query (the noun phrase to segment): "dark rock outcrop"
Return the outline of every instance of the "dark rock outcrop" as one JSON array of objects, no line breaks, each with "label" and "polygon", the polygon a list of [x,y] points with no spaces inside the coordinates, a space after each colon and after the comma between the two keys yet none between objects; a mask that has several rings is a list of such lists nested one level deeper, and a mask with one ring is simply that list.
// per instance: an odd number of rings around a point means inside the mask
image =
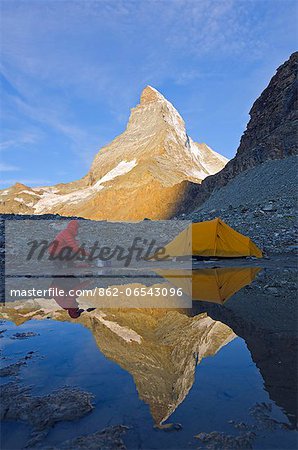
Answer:
[{"label": "dark rock outcrop", "polygon": [[22,386],[16,382],[10,382],[1,386],[0,413],[1,420],[20,421],[24,422],[31,426],[32,430],[26,448],[35,446],[46,437],[50,429],[58,422],[77,420],[92,411],[93,407],[92,402],[92,394],[81,390],[77,388],[67,387],[63,387],[45,396],[35,396],[31,395],[31,387]]},{"label": "dark rock outcrop", "polygon": [[108,450],[125,450],[126,448],[122,439],[122,434],[129,430],[129,427],[121,425],[115,425],[96,432],[92,434],[80,436],[76,438],[68,440],[62,443],[59,443],[59,447],[55,446],[46,446],[41,448],[44,450],[74,450],[72,449],[81,450],[97,450],[101,449]]},{"label": "dark rock outcrop", "polygon": [[239,174],[268,160],[281,159],[298,153],[297,135],[298,109],[297,89],[298,85],[297,77],[298,71],[298,52],[294,52],[284,64],[280,66],[267,87],[253,105],[250,111],[250,120],[242,137],[235,156],[220,172],[205,179],[201,185],[191,184],[185,196],[185,207],[187,211],[193,210],[205,202],[215,190],[219,189]]}]

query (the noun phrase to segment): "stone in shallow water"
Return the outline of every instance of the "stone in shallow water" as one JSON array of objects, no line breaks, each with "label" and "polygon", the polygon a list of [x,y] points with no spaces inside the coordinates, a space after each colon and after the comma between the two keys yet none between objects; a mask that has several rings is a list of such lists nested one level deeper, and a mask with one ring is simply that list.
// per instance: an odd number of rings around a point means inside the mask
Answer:
[{"label": "stone in shallow water", "polygon": [[182,425],[179,423],[166,423],[168,424],[164,424],[154,425],[154,428],[165,431],[178,431],[182,430]]},{"label": "stone in shallow water", "polygon": [[4,329],[0,330],[0,338],[3,338],[4,337],[4,333],[8,330],[7,329]]},{"label": "stone in shallow water", "polygon": [[38,333],[30,332],[17,332],[19,333],[15,333],[12,337],[11,335],[11,339],[26,339],[32,337],[40,335]]},{"label": "stone in shallow water", "polygon": [[66,441],[54,447],[42,447],[42,450],[74,450],[72,449],[81,450],[125,450],[126,448],[120,436],[127,431],[129,427],[121,425],[116,425],[94,433],[89,435],[85,435],[71,440]]},{"label": "stone in shallow water", "polygon": [[202,432],[194,437],[199,440],[206,446],[205,448],[212,450],[220,450],[237,449],[242,450],[247,449],[251,449],[256,436],[254,432],[246,432],[239,436],[227,435],[227,434],[214,431],[215,432],[207,433]]},{"label": "stone in shallow water", "polygon": [[90,412],[93,408],[91,401],[93,397],[90,393],[81,390],[77,388],[65,387],[59,389],[50,394],[43,396],[31,396],[31,387],[25,386],[21,386],[15,382],[11,382],[1,386],[0,407],[0,414],[1,420],[19,420],[28,423],[33,429],[27,447],[32,446],[41,441],[47,434],[50,428],[58,422],[65,421],[70,421],[78,419]]},{"label": "stone in shallow water", "polygon": [[21,367],[22,366],[26,364],[26,362],[22,361],[18,361],[20,362],[15,363],[0,369],[0,377],[13,376],[14,376],[18,375]]},{"label": "stone in shallow water", "polygon": [[226,433],[214,431],[210,433],[201,432],[193,437],[199,440],[206,449],[211,450],[228,450],[237,449],[241,450],[254,448],[254,442],[256,438],[260,437],[262,433],[267,431],[271,433],[273,430],[283,429],[290,430],[291,426],[283,422],[281,422],[271,417],[272,411],[272,404],[268,403],[256,403],[249,411],[250,416],[254,419],[254,424],[250,423],[238,422],[233,420],[229,420],[228,423],[232,425],[239,433],[238,436],[226,434]]}]

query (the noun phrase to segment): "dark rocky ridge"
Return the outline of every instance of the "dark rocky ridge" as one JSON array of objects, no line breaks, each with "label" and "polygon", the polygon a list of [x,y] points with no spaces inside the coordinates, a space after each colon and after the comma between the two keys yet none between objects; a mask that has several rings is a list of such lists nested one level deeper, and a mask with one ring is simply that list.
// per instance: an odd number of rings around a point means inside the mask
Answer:
[{"label": "dark rocky ridge", "polygon": [[297,96],[298,52],[294,52],[284,64],[280,66],[267,87],[253,105],[250,111],[250,120],[242,137],[235,157],[217,174],[207,177],[200,185],[191,183],[185,197],[185,203],[177,213],[194,210],[204,203],[214,191],[218,190],[242,172],[259,165],[269,160],[281,159],[298,153],[297,133],[298,113],[298,101]]}]

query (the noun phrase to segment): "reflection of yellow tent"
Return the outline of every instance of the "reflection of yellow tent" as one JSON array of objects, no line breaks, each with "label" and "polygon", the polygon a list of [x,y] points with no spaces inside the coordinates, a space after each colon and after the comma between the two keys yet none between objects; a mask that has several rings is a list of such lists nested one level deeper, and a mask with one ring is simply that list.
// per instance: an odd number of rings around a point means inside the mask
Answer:
[{"label": "reflection of yellow tent", "polygon": [[227,225],[221,219],[217,218],[213,220],[198,223],[194,223],[183,231],[165,247],[165,254],[173,257],[180,256],[188,256],[192,255],[205,256],[230,257],[238,257],[251,256],[262,257],[262,251],[247,237],[239,233]]},{"label": "reflection of yellow tent", "polygon": [[257,274],[261,269],[257,267],[232,267],[228,268],[204,269],[192,270],[170,270],[156,269],[155,272],[164,277],[175,286],[182,289],[183,292],[194,300],[208,301],[222,304],[239,290],[253,281]]}]

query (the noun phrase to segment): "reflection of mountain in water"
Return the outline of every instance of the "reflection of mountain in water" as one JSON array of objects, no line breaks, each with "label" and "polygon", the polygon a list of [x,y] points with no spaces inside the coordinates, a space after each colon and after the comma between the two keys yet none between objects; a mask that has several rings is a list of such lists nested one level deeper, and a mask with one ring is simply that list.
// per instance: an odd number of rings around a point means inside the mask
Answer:
[{"label": "reflection of mountain in water", "polygon": [[[200,314],[194,317],[188,317],[185,313],[173,310],[110,309],[93,311],[88,314],[82,314],[77,321],[90,328],[99,348],[103,354],[117,363],[133,376],[140,398],[148,404],[153,418],[156,424],[160,424],[168,418],[185,398],[193,384],[196,367],[204,357],[214,355],[227,343],[234,339],[235,335],[231,329],[222,323],[213,320],[205,314]],[[16,309],[22,305],[13,304],[15,309],[7,309],[4,317],[19,323],[31,318],[38,319],[50,317],[60,320],[69,319],[65,312],[58,309],[50,300],[44,304],[30,303],[35,310]]]},{"label": "reflection of mountain in water", "polygon": [[[141,399],[149,404],[152,415],[156,423],[160,424],[170,416],[187,395],[194,381],[196,365],[205,357],[215,354],[224,345],[238,335],[244,339],[264,380],[264,386],[273,401],[284,409],[292,423],[295,423],[296,405],[296,391],[297,343],[295,317],[292,294],[286,287],[291,285],[289,270],[280,282],[281,289],[274,296],[266,291],[269,282],[276,282],[284,274],[268,271],[258,276],[258,282],[244,288],[222,305],[208,302],[193,302],[193,310],[139,309],[98,309],[89,313],[83,313],[77,321],[91,330],[101,351],[107,356],[132,374]],[[66,312],[61,309],[51,299],[44,302],[40,301],[16,302],[7,305],[3,310],[3,318],[12,320],[16,323],[21,323],[32,318],[39,319],[51,317],[57,320],[70,320]],[[209,268],[200,274],[208,275],[213,284],[216,273]]]},{"label": "reflection of mountain in water", "polygon": [[229,327],[213,320],[204,313],[192,318],[177,311],[126,311],[122,310],[108,316],[111,326],[115,322],[135,331],[140,338],[138,342],[129,343],[123,338],[119,338],[116,333],[107,332],[97,320],[92,319],[92,330],[98,345],[102,352],[132,374],[141,399],[149,404],[152,416],[157,424],[164,422],[184,399],[193,385],[196,365],[205,357],[213,355],[224,345],[232,340],[236,336]]}]

